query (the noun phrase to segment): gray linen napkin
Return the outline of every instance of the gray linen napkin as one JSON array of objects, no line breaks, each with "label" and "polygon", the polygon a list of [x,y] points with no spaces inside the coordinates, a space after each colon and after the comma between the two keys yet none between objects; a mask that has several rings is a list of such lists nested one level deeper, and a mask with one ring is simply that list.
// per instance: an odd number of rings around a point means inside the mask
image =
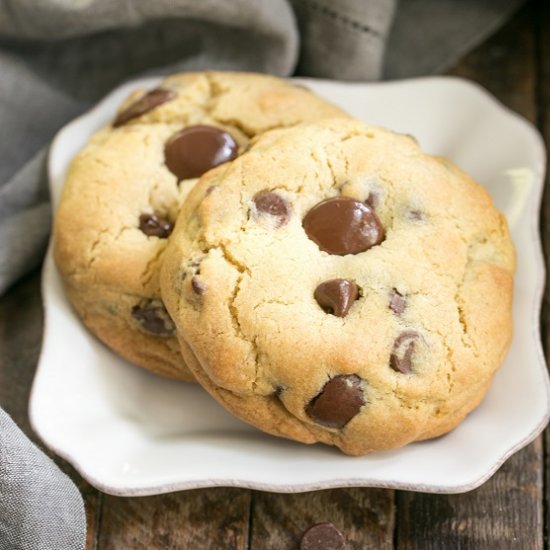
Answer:
[{"label": "gray linen napkin", "polygon": [[[228,69],[260,71],[281,75],[299,74],[318,77],[363,80],[425,74],[444,69],[501,23],[523,0],[403,0],[398,6],[395,25],[388,40],[397,0],[231,0],[130,0],[123,2],[103,0],[0,0],[0,295],[22,275],[40,263],[47,242],[50,220],[46,175],[46,146],[59,128],[121,82],[133,76],[199,69]],[[0,550],[66,549],[84,548],[85,520],[82,500],[72,482],[22,434],[7,415],[0,408]]]},{"label": "gray linen napkin", "polygon": [[419,76],[441,72],[448,68],[467,52],[471,50],[504,23],[524,0],[402,0],[396,15],[388,42],[384,71],[384,78],[390,79]]},{"label": "gray linen napkin", "polygon": [[80,549],[84,548],[86,525],[85,511],[81,496],[73,482],[57,468],[53,461],[28,440],[5,412],[0,408],[0,549],[5,550],[51,550]]}]

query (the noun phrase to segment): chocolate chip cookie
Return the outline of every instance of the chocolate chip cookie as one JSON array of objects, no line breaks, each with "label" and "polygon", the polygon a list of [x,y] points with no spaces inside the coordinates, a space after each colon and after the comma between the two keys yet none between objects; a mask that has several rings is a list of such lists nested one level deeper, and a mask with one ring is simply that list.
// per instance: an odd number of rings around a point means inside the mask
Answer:
[{"label": "chocolate chip cookie", "polygon": [[55,260],[60,271],[70,300],[88,328],[109,346],[128,360],[158,373],[185,380],[192,378],[180,355],[175,334],[175,326],[160,297],[159,266],[180,208],[197,179],[213,167],[232,161],[245,151],[254,137],[270,129],[290,126],[330,116],[345,116],[342,111],[305,89],[282,79],[263,75],[240,73],[207,72],[182,74],[169,77],[153,90],[138,90],[125,101],[111,123],[92,137],[89,143],[73,162],[65,184],[54,227]]},{"label": "chocolate chip cookie", "polygon": [[479,404],[508,349],[512,333],[511,301],[515,256],[506,221],[483,188],[448,161],[424,154],[412,138],[343,118],[274,131],[262,136],[248,153],[210,172],[190,193],[166,252],[161,278],[162,296],[176,327],[184,357],[199,382],[232,413],[267,432],[307,443],[324,442],[356,456],[380,449],[388,449],[447,433]]}]

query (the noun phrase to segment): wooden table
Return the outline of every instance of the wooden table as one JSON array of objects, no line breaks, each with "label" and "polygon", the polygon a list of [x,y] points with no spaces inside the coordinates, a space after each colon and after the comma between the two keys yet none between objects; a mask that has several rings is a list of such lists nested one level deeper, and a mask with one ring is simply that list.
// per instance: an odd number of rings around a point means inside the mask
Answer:
[{"label": "wooden table", "polygon": [[[368,488],[340,489],[298,494],[273,494],[234,488],[215,488],[142,498],[118,498],[103,494],[86,483],[69,465],[56,458],[58,463],[76,482],[84,495],[88,522],[87,549],[213,549],[217,548],[296,549],[302,534],[311,524],[330,520],[347,536],[348,548],[375,549],[432,549],[453,548],[498,549],[511,548],[526,549],[548,547],[547,535],[550,522],[547,459],[550,450],[544,433],[533,443],[510,458],[490,480],[477,490],[461,495],[436,495]],[[536,124],[550,141],[550,3],[544,0],[532,0],[507,25],[449,72],[479,82],[508,106]],[[27,403],[40,348],[42,318],[39,283],[40,274],[36,271],[18,284],[0,300],[0,403],[31,438],[37,440],[28,426]],[[541,228],[546,250],[550,250],[550,195],[547,191],[544,202]],[[547,348],[549,338],[549,292],[547,288],[542,315],[543,340]]]}]

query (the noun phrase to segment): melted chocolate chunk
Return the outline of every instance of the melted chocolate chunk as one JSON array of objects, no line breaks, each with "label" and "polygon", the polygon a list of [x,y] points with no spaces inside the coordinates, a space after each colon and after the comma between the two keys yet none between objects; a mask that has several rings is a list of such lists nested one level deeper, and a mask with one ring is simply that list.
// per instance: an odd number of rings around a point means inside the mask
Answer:
[{"label": "melted chocolate chunk", "polygon": [[167,238],[171,233],[173,229],[173,223],[154,214],[141,214],[139,220],[139,228],[146,236],[155,236],[161,238]]},{"label": "melted chocolate chunk", "polygon": [[417,333],[413,331],[404,331],[396,338],[390,358],[390,365],[393,370],[405,374],[410,373],[412,368],[412,357],[414,352],[415,342],[418,337]]},{"label": "melted chocolate chunk", "polygon": [[327,523],[320,523],[312,526],[302,536],[300,544],[300,550],[342,550],[345,546],[346,541],[344,535],[331,523],[325,522]]},{"label": "melted chocolate chunk", "polygon": [[255,195],[253,199],[258,212],[272,216],[275,219],[276,227],[280,227],[284,225],[288,222],[290,216],[291,208],[287,201],[277,193],[267,191],[263,191]]},{"label": "melted chocolate chunk", "polygon": [[314,298],[322,309],[327,313],[340,317],[345,317],[353,304],[358,297],[358,287],[353,281],[345,279],[333,279],[321,283],[316,289],[314,293]]},{"label": "melted chocolate chunk", "polygon": [[314,206],[306,215],[303,222],[303,226],[307,236],[317,244],[322,251],[337,255],[356,254],[367,250],[373,246],[381,243],[384,238],[384,230],[373,208],[369,205],[348,197],[335,197],[323,201]]},{"label": "melted chocolate chunk", "polygon": [[389,307],[396,315],[400,316],[404,311],[406,307],[406,300],[394,287],[390,292],[390,296]]},{"label": "melted chocolate chunk", "polygon": [[216,166],[236,158],[238,151],[238,145],[230,134],[216,127],[200,125],[185,128],[171,137],[165,146],[165,163],[169,170],[181,180],[199,177],[212,168]]},{"label": "melted chocolate chunk", "polygon": [[205,292],[206,288],[206,287],[203,281],[196,275],[192,277],[191,282],[191,286],[193,290],[196,294],[201,295]]},{"label": "melted chocolate chunk", "polygon": [[153,334],[161,336],[172,336],[175,332],[175,326],[164,305],[159,300],[147,301],[137,305],[132,308],[132,317],[139,322],[143,329]]},{"label": "melted chocolate chunk", "polygon": [[329,380],[324,386],[319,394],[313,398],[306,408],[306,414],[316,422],[330,428],[343,428],[359,411],[361,407],[365,402],[359,376],[353,374],[351,375],[338,375]]},{"label": "melted chocolate chunk", "polygon": [[173,91],[162,89],[154,89],[144,95],[121,112],[117,116],[113,123],[113,127],[118,127],[123,125],[130,120],[141,116],[161,105],[175,98],[178,95]]}]

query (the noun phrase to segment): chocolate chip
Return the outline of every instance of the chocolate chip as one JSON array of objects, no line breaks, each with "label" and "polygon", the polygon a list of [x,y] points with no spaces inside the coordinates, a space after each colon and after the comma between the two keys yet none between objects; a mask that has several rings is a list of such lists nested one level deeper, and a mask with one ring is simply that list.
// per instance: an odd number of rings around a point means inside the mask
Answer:
[{"label": "chocolate chip", "polygon": [[314,206],[306,215],[303,222],[303,226],[307,236],[317,244],[322,251],[337,255],[356,254],[367,250],[373,246],[382,242],[384,238],[384,230],[373,208],[369,205],[348,197],[335,197],[323,201]]},{"label": "chocolate chip", "polygon": [[324,386],[319,394],[313,398],[306,408],[306,414],[318,423],[331,428],[343,428],[359,411],[361,407],[365,403],[361,386],[361,379],[355,374],[349,375],[338,375],[329,380]]},{"label": "chocolate chip", "polygon": [[345,545],[345,536],[331,523],[328,522],[324,523],[320,523],[312,526],[302,535],[300,546],[300,550],[342,550]]},{"label": "chocolate chip", "polygon": [[148,236],[155,236],[161,238],[167,238],[171,233],[173,229],[173,223],[154,214],[141,214],[139,220],[139,227],[142,232]]},{"label": "chocolate chip", "polygon": [[117,127],[123,125],[130,120],[141,116],[161,105],[175,98],[177,95],[174,91],[162,89],[154,89],[145,94],[139,99],[120,112],[114,121],[112,126]]},{"label": "chocolate chip", "polygon": [[405,374],[410,373],[412,366],[412,357],[414,350],[415,342],[418,337],[417,333],[413,331],[404,331],[396,338],[390,358],[390,365],[393,370]]},{"label": "chocolate chip", "polygon": [[318,285],[314,293],[314,298],[323,310],[327,313],[340,317],[345,317],[353,304],[358,297],[358,287],[353,281],[345,279],[333,279],[324,282]]},{"label": "chocolate chip", "polygon": [[236,158],[238,150],[238,145],[230,134],[216,127],[201,125],[188,127],[173,135],[165,146],[165,163],[169,170],[180,180],[199,177],[213,167]]},{"label": "chocolate chip", "polygon": [[191,286],[193,290],[196,294],[201,295],[205,292],[206,288],[206,287],[203,281],[196,275],[192,277],[191,282]]},{"label": "chocolate chip", "polygon": [[389,306],[392,311],[397,315],[401,315],[404,311],[406,307],[406,299],[394,287],[390,292],[390,297]]},{"label": "chocolate chip", "polygon": [[175,330],[175,326],[164,305],[158,300],[149,300],[137,305],[132,308],[132,317],[139,322],[143,329],[151,333],[161,336],[170,336],[174,334]]},{"label": "chocolate chip", "polygon": [[258,212],[274,217],[276,227],[280,227],[284,225],[288,222],[290,216],[291,208],[287,201],[277,193],[267,191],[263,191],[256,194],[253,199]]}]

